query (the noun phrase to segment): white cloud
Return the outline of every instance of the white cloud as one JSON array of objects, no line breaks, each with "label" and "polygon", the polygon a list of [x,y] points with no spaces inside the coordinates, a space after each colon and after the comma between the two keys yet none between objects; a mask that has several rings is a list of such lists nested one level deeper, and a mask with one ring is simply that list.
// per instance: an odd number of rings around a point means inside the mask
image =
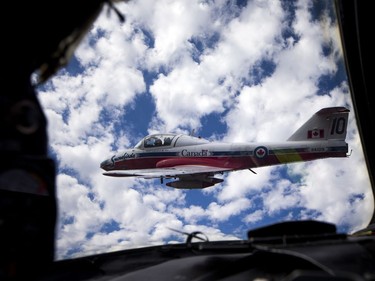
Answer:
[{"label": "white cloud", "polygon": [[243,221],[246,223],[255,223],[261,220],[264,216],[264,211],[260,210],[257,210],[252,213],[244,217]]},{"label": "white cloud", "polygon": [[245,196],[250,196],[255,193],[260,193],[263,188],[270,186],[270,174],[272,169],[265,167],[258,169],[254,169],[257,173],[257,175],[247,170],[233,172],[229,174],[225,180],[223,189],[219,193],[217,197],[220,201],[227,201],[236,200]]},{"label": "white cloud", "polygon": [[[272,5],[272,9],[264,9],[256,5],[249,5],[241,14],[239,19],[234,19],[228,26],[222,25],[219,30],[208,21],[203,25],[207,32],[221,32],[222,36],[214,47],[205,51],[199,58],[200,62],[195,62],[189,57],[184,57],[173,65],[173,70],[165,75],[160,75],[153,85],[150,90],[155,97],[158,117],[164,124],[167,131],[172,131],[179,126],[186,126],[194,128],[200,128],[200,118],[213,112],[222,112],[231,104],[236,92],[240,90],[242,78],[248,79],[248,69],[252,67],[256,61],[269,57],[274,51],[274,42],[281,34],[280,24],[283,16],[279,5]],[[204,42],[207,38],[199,38]],[[259,18],[265,19],[266,24]],[[185,45],[181,45],[182,50]]]},{"label": "white cloud", "polygon": [[268,212],[272,215],[272,213],[285,209],[295,207],[300,207],[300,195],[296,186],[292,184],[289,180],[283,179],[278,179],[274,186],[266,193],[261,196],[263,196],[264,206]]},{"label": "white cloud", "polygon": [[[190,191],[175,190],[150,180],[104,177],[99,167],[100,162],[123,147],[129,146],[143,131],[127,120],[123,122],[128,107],[145,109],[135,104],[138,96],[149,92],[156,111],[149,121],[147,131],[182,131],[201,127],[202,117],[216,112],[227,127],[224,139],[231,142],[268,141],[284,141],[316,111],[327,106],[351,106],[349,91],[345,81],[333,89],[319,89],[322,77],[335,77],[340,50],[335,26],[326,18],[312,21],[309,11],[310,2],[301,1],[293,19],[282,7],[280,1],[249,1],[242,10],[227,1],[160,1],[140,0],[118,5],[128,20],[120,25],[115,17],[108,18],[104,11],[76,52],[77,73],[62,71],[40,90],[39,97],[48,117],[50,144],[59,161],[59,174],[57,179],[59,206],[59,224],[57,230],[57,258],[62,258],[179,241],[183,241],[186,237],[172,231],[171,228],[186,232],[203,231],[211,240],[238,239],[237,235],[225,233],[226,223],[231,224],[234,217],[245,224],[234,229],[242,229],[250,225],[261,224],[266,216],[276,219],[302,219],[312,217],[336,223],[352,231],[366,225],[374,208],[353,113],[350,113],[348,141],[353,151],[352,156],[346,159],[328,159],[302,164],[291,164],[285,169],[267,167],[255,170],[256,175],[247,170],[230,173],[224,177],[223,183],[203,191],[199,202],[192,202]],[[333,54],[325,56],[321,46],[330,46]]]},{"label": "white cloud", "polygon": [[[85,238],[87,232],[97,231],[100,224],[103,220],[100,210],[100,203],[96,200],[91,200],[89,196],[89,188],[78,183],[76,179],[66,174],[58,174],[57,181],[58,215],[57,240],[57,247],[56,256],[57,258],[65,256],[71,248],[80,247]],[[95,216],[95,220],[91,219]]]},{"label": "white cloud", "polygon": [[250,200],[246,198],[240,198],[230,202],[222,204],[222,205],[215,202],[210,203],[208,207],[207,208],[207,212],[211,220],[216,221],[226,221],[232,216],[238,215],[238,214],[250,207]]},{"label": "white cloud", "polygon": [[180,217],[182,217],[184,221],[191,224],[195,224],[200,220],[205,217],[205,211],[203,207],[194,205],[190,205],[189,207],[172,209],[171,211]]}]

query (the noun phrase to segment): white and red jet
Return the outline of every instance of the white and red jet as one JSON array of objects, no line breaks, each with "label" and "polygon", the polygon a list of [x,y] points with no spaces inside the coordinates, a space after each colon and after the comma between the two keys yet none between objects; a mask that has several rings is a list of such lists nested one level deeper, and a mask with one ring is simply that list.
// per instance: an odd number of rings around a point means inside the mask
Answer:
[{"label": "white and red jet", "polygon": [[221,182],[224,179],[215,178],[215,174],[252,168],[333,157],[347,157],[348,145],[345,141],[347,128],[349,110],[343,107],[324,108],[317,112],[290,137],[287,141],[270,143],[231,143],[213,142],[197,137],[178,134],[155,134],[147,136],[140,141],[134,148],[123,151],[102,162],[100,167],[105,170],[104,175],[116,177],[125,177],[160,178],[162,183],[164,179],[178,179],[165,184],[171,187],[187,189],[205,188]]}]

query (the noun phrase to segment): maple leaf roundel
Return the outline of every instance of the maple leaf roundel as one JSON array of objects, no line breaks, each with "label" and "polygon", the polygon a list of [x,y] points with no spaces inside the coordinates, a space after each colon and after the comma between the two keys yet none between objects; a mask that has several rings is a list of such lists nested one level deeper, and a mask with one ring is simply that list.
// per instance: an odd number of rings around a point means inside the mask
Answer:
[{"label": "maple leaf roundel", "polygon": [[263,146],[261,146],[257,147],[254,151],[254,155],[258,158],[260,159],[263,158],[268,155],[268,150],[267,148]]}]

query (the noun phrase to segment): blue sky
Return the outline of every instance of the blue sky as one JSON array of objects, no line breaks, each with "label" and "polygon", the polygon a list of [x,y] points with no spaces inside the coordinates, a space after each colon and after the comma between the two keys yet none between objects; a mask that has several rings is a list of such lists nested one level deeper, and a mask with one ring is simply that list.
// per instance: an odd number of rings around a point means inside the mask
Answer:
[{"label": "blue sky", "polygon": [[335,223],[341,232],[351,232],[366,226],[371,216],[373,200],[353,110],[351,110],[347,141],[353,152],[349,158],[320,160],[311,162],[256,169],[256,175],[247,170],[226,174],[224,182],[203,190],[177,190],[161,184],[159,180],[148,180],[133,178],[112,178],[103,176],[99,166],[102,161],[119,150],[134,146],[145,135],[158,132],[188,133],[193,130],[206,139],[233,142],[284,141],[313,114],[323,107],[340,106],[352,107],[334,13],[328,1],[241,1],[139,0],[115,5],[126,17],[126,22],[121,25],[113,11],[109,17],[105,8],[77,50],[70,64],[38,89],[38,95],[47,115],[51,154],[58,164],[57,189],[59,208],[56,232],[56,260],[132,248],[184,241],[184,236],[171,230],[176,229],[184,232],[201,231],[212,240],[245,239],[247,230],[272,223],[287,220],[315,219]]}]

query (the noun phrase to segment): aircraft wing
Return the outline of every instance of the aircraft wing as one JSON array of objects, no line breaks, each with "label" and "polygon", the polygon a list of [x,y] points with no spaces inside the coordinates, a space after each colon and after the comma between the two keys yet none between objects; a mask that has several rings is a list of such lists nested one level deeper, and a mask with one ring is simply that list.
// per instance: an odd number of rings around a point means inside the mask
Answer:
[{"label": "aircraft wing", "polygon": [[174,177],[178,177],[190,175],[205,174],[213,174],[233,170],[229,168],[223,168],[211,166],[199,165],[180,165],[178,166],[162,168],[144,169],[122,170],[116,170],[105,172],[104,171],[103,175],[117,177],[133,177],[152,178],[169,177],[173,178]]}]

